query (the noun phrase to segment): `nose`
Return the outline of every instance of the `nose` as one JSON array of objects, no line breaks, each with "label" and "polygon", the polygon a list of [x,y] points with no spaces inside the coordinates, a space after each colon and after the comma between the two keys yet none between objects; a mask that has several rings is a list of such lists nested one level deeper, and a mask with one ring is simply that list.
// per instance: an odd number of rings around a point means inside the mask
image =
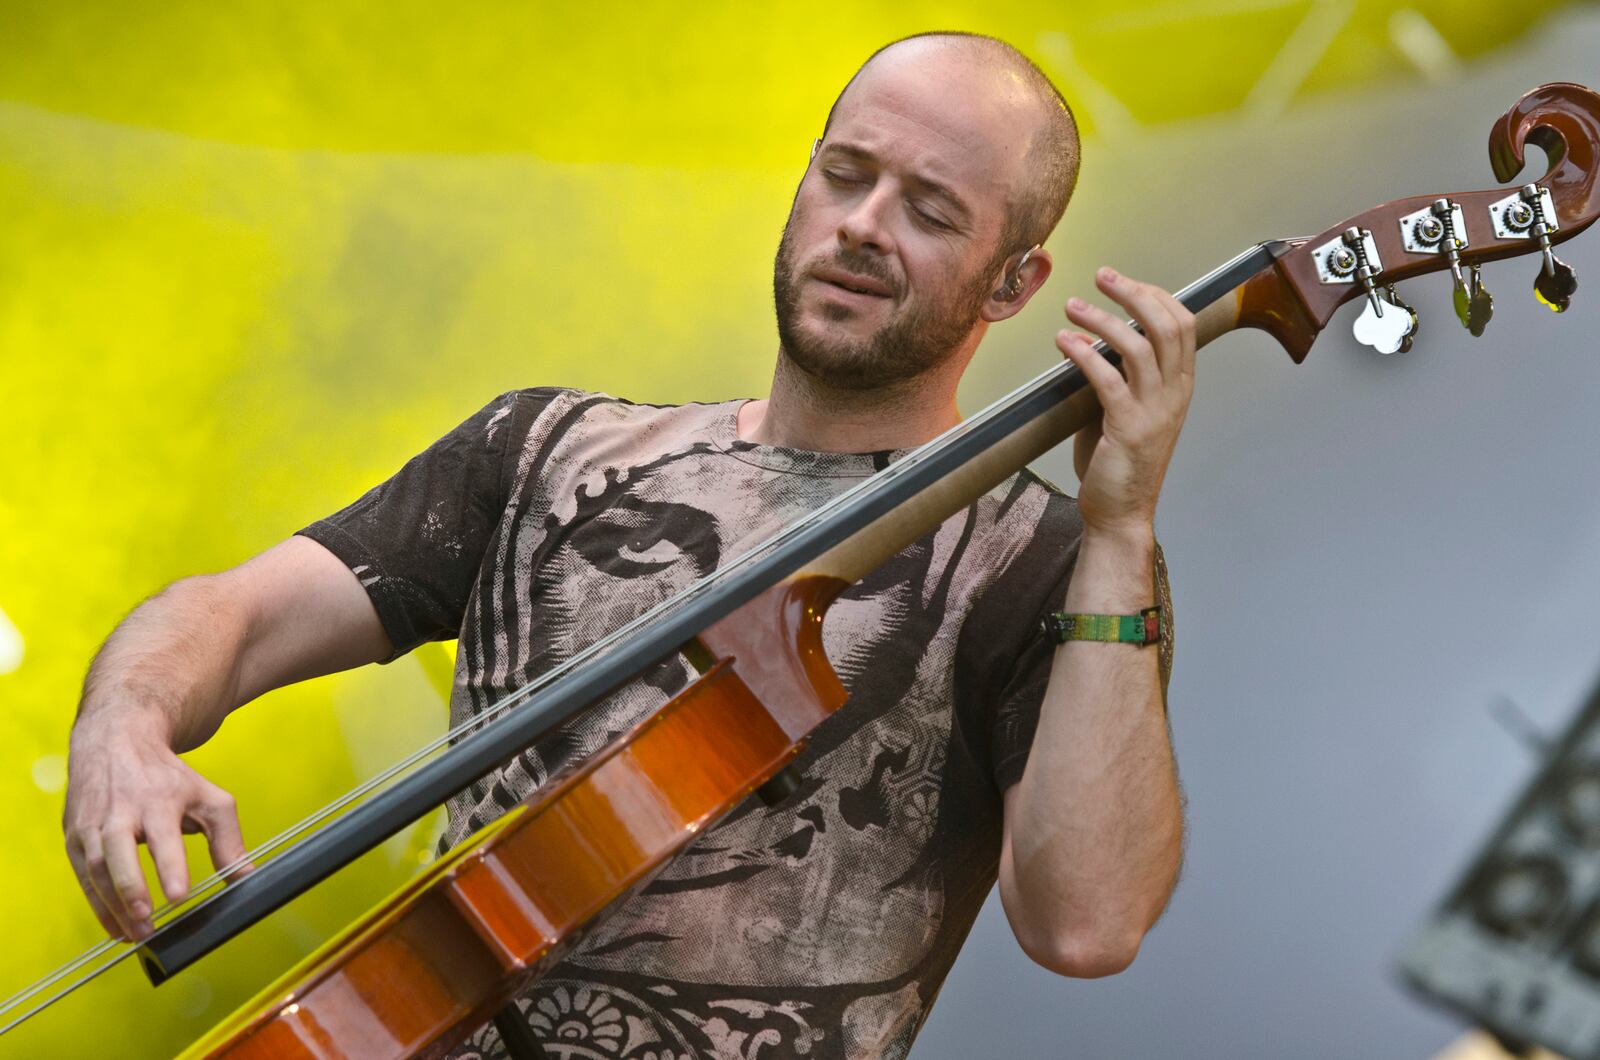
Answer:
[{"label": "nose", "polygon": [[892,247],[893,243],[889,230],[888,219],[895,200],[895,194],[888,181],[879,180],[866,195],[857,200],[841,219],[838,229],[838,239],[843,248],[857,250],[868,250],[886,254]]}]

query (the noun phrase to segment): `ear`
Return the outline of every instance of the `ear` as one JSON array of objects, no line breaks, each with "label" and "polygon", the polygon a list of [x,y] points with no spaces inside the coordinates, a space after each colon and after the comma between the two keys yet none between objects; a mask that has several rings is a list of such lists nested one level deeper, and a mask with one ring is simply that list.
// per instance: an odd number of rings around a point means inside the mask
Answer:
[{"label": "ear", "polygon": [[1008,258],[999,275],[994,278],[989,294],[980,311],[980,317],[987,322],[998,322],[1017,314],[1046,281],[1053,269],[1053,259],[1047,250],[1040,246],[1031,252],[1016,271],[1015,295],[1007,298],[1007,285],[1021,253]]}]

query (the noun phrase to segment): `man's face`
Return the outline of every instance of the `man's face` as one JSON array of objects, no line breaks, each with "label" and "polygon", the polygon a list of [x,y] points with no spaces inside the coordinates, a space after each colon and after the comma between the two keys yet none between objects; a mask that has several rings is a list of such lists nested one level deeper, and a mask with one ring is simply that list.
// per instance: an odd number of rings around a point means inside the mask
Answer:
[{"label": "man's face", "polygon": [[864,391],[901,382],[940,364],[971,336],[982,307],[998,280],[1002,259],[1018,248],[1000,246],[1009,195],[1019,177],[1036,116],[1023,90],[1006,76],[937,44],[911,44],[887,51],[862,71],[838,105],[831,127],[800,184],[775,260],[774,291],[783,352],[799,367],[834,387]]}]

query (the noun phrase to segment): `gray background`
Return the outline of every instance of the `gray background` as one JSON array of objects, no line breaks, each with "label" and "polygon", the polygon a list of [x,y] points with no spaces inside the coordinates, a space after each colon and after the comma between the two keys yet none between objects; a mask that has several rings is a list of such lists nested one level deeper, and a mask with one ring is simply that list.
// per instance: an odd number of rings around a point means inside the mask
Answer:
[{"label": "gray background", "polygon": [[[1535,758],[1492,717],[1490,703],[1507,695],[1546,733],[1556,733],[1584,699],[1600,665],[1591,607],[1600,585],[1600,497],[1593,488],[1600,395],[1600,242],[1591,233],[1557,249],[1581,277],[1572,311],[1559,318],[1532,300],[1533,259],[1517,258],[1485,269],[1497,312],[1485,338],[1473,340],[1455,321],[1443,275],[1411,281],[1401,292],[1421,313],[1422,331],[1412,352],[1385,359],[1349,337],[1355,308],[1344,307],[1300,367],[1260,333],[1230,334],[1202,353],[1197,392],[1157,522],[1173,571],[1179,645],[1170,709],[1191,827],[1185,873],[1169,910],[1128,972],[1099,982],[1060,979],[1030,964],[1014,942],[992,895],[914,1051],[915,1060],[998,1055],[1102,1057],[1425,1057],[1460,1035],[1462,1023],[1415,1000],[1395,982],[1393,960],[1536,767]],[[1491,121],[1534,84],[1560,79],[1600,85],[1600,18],[1592,7],[1556,17],[1522,43],[1437,83],[1364,91],[1260,120],[1232,117],[1090,143],[1080,190],[1052,244],[1070,287],[1084,291],[1098,263],[1177,288],[1256,240],[1314,233],[1377,203],[1404,196],[1495,187],[1484,147]],[[1053,327],[1057,306],[1032,305],[1008,336],[996,331],[968,383],[964,405],[972,410],[1027,374],[1020,334]],[[1070,488],[1069,454],[1057,452],[1040,469]],[[1543,174],[1543,154],[1531,148],[1527,180]]]},{"label": "gray background", "polygon": [[[1198,393],[1158,517],[1175,580],[1179,650],[1171,703],[1191,829],[1187,870],[1169,912],[1130,971],[1102,982],[1058,979],[1026,961],[992,901],[977,925],[914,1052],[915,1060],[1004,1056],[1097,1058],[1428,1057],[1458,1035],[1460,1024],[1407,996],[1393,980],[1393,959],[1536,766],[1489,715],[1489,704],[1509,695],[1547,732],[1560,727],[1600,672],[1589,603],[1600,589],[1600,503],[1588,482],[1598,445],[1590,410],[1600,396],[1600,231],[1561,246],[1583,279],[1573,311],[1557,318],[1532,301],[1533,258],[1488,267],[1498,315],[1480,341],[1459,329],[1440,274],[1405,285],[1424,327],[1412,353],[1386,359],[1352,342],[1345,308],[1301,367],[1255,332],[1228,336],[1203,353]],[[290,528],[339,507],[501,389],[546,383],[606,388],[645,401],[758,393],[771,361],[770,260],[797,171],[550,164],[535,157],[269,151],[11,107],[0,126],[59,193],[81,194],[74,166],[89,158],[117,175],[108,193],[213,212],[274,248],[301,248],[300,216],[327,223],[338,268],[291,272],[260,329],[227,348],[239,365],[182,385],[197,401],[190,421],[267,440],[235,450],[228,537],[270,544]],[[1483,147],[1491,122],[1532,85],[1562,78],[1600,85],[1600,9],[1590,5],[1553,17],[1517,43],[1430,83],[1413,77],[1290,106],[1151,129],[1101,120],[1074,204],[1053,241],[1058,273],[1019,319],[995,330],[969,373],[962,404],[969,413],[1037,372],[1066,295],[1086,292],[1099,263],[1176,288],[1261,238],[1310,234],[1390,198],[1494,186]],[[245,805],[247,834],[258,841],[316,806],[313,781],[372,774],[439,730],[441,705],[417,665],[366,668],[240,714],[192,761]],[[64,1004],[35,1033],[103,1028],[135,1010],[150,1027],[183,1020],[193,1033],[370,905],[407,851],[403,837],[342,878],[334,895],[295,903],[258,932],[259,969],[230,954],[152,994],[130,964]],[[178,574],[196,565],[181,506],[128,542],[88,525],[83,548],[158,551]],[[718,281],[686,327],[655,247],[715,262]],[[19,933],[7,954],[15,987],[76,952],[43,931]],[[629,206],[569,225],[546,223],[550,207],[577,185]],[[283,735],[332,719],[345,739],[327,750],[311,741],[289,783],[281,772]],[[716,336],[727,389],[683,393],[705,336]],[[179,476],[164,422],[142,456],[182,498],[203,496]],[[607,347],[648,335],[657,309],[673,325],[654,355],[607,357]],[[55,815],[57,795],[38,790],[39,802],[10,807],[21,822]],[[74,897],[42,915],[92,929],[88,908]],[[269,518],[289,485],[303,490],[299,523]],[[348,462],[349,474],[295,477],[307,459]],[[744,197],[770,205],[770,227],[724,224],[750,215]],[[71,886],[55,840],[34,859]],[[581,313],[598,292],[619,292],[614,314]],[[237,170],[276,166],[271,194]],[[166,173],[190,182],[167,197],[147,189]],[[1071,488],[1065,451],[1040,469]],[[479,319],[526,326],[526,336],[478,328]],[[71,540],[41,570],[74,560]],[[1038,40],[1034,52],[1061,60],[1061,48]]]}]

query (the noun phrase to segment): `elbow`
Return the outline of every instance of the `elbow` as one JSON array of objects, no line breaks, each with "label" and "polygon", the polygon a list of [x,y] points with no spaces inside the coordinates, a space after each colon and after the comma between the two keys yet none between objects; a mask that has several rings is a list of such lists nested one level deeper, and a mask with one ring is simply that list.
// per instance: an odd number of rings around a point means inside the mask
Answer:
[{"label": "elbow", "polygon": [[1074,978],[1088,979],[1101,978],[1117,974],[1131,966],[1142,944],[1143,932],[1078,931],[1026,932],[1014,928],[1014,932],[1024,953],[1038,965],[1058,975]]}]

